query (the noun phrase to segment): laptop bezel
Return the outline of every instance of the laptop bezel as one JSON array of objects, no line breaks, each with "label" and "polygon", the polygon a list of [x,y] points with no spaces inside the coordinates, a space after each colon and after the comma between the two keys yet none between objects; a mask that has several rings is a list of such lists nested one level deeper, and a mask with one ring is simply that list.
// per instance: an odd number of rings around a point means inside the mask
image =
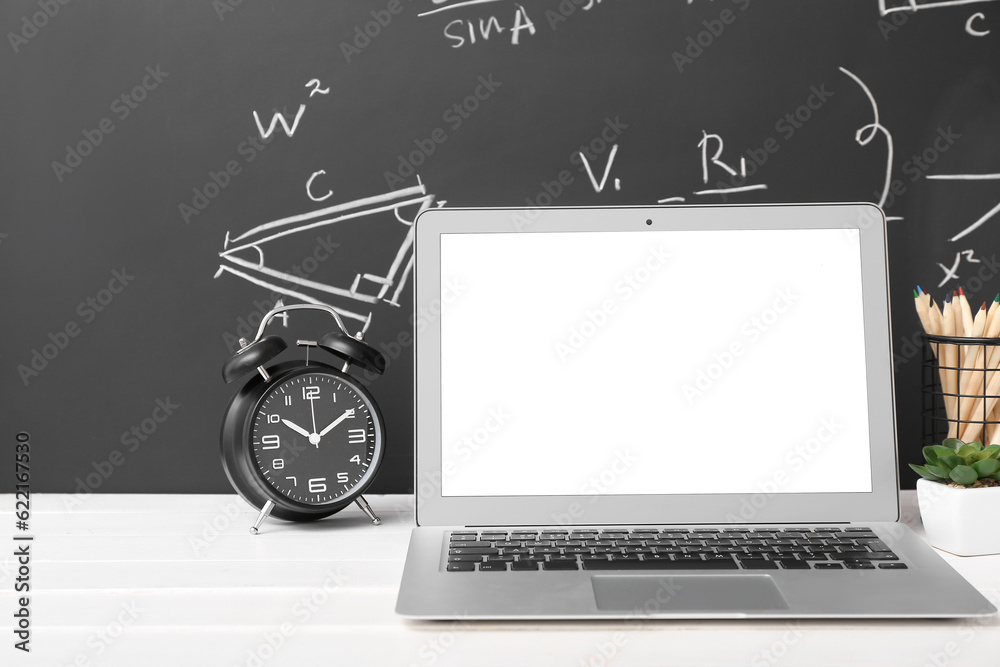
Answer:
[{"label": "laptop bezel", "polygon": [[[769,204],[753,205],[512,208],[443,208],[424,211],[415,222],[414,316],[415,514],[418,526],[456,526],[841,523],[899,520],[898,480],[885,224],[884,212],[872,203],[841,203],[837,204]],[[440,236],[449,233],[521,233],[595,231],[634,231],[638,233],[664,229],[721,230],[768,229],[858,229],[860,238],[867,373],[872,492],[867,493],[622,495],[580,496],[444,496],[441,448],[440,324],[441,302]]]}]

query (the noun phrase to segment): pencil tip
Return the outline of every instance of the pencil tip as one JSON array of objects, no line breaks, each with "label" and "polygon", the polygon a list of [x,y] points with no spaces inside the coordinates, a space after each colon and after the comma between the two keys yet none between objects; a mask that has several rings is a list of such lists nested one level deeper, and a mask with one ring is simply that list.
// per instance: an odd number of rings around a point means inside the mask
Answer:
[{"label": "pencil tip", "polygon": [[916,289],[915,290],[914,288],[913,293],[914,298],[919,298],[919,297],[918,293]]},{"label": "pencil tip", "polygon": [[952,300],[953,296],[953,295],[949,293],[949,294],[946,295],[945,302],[946,304],[950,304]]},{"label": "pencil tip", "polygon": [[986,304],[984,301],[983,303],[980,310],[986,310]]},{"label": "pencil tip", "polygon": [[964,292],[962,287],[960,286],[958,289],[958,293],[963,296],[964,296]]},{"label": "pencil tip", "polygon": [[923,294],[924,293],[921,287],[922,286],[917,285],[917,291],[921,294]]}]

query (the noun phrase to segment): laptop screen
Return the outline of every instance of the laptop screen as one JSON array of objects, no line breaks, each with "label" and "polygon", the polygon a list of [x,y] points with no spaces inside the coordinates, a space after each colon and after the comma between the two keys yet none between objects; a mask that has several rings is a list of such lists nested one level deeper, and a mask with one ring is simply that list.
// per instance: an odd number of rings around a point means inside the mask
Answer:
[{"label": "laptop screen", "polygon": [[872,491],[860,245],[858,229],[756,229],[750,230],[503,233],[445,233],[440,235],[441,279],[440,354],[442,496],[496,496],[863,493]]}]

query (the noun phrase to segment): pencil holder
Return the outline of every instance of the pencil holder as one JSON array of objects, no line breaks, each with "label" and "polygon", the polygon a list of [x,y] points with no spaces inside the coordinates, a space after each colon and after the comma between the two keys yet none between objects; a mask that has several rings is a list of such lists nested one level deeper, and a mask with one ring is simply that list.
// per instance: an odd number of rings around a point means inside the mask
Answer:
[{"label": "pencil holder", "polygon": [[924,333],[922,368],[922,436],[924,445],[940,444],[944,438],[958,438],[966,442],[981,441],[984,445],[1000,443],[1000,338],[986,338],[933,335]]}]

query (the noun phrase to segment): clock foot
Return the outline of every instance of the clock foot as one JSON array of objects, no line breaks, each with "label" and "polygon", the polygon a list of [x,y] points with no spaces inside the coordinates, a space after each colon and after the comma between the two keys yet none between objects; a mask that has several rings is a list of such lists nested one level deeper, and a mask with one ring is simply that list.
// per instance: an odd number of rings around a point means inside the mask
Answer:
[{"label": "clock foot", "polygon": [[375,514],[363,496],[358,496],[355,502],[358,506],[372,521],[373,525],[380,525],[382,520]]},{"label": "clock foot", "polygon": [[268,500],[262,509],[254,524],[250,529],[251,534],[258,534],[260,526],[269,515],[275,505],[272,501]]}]

